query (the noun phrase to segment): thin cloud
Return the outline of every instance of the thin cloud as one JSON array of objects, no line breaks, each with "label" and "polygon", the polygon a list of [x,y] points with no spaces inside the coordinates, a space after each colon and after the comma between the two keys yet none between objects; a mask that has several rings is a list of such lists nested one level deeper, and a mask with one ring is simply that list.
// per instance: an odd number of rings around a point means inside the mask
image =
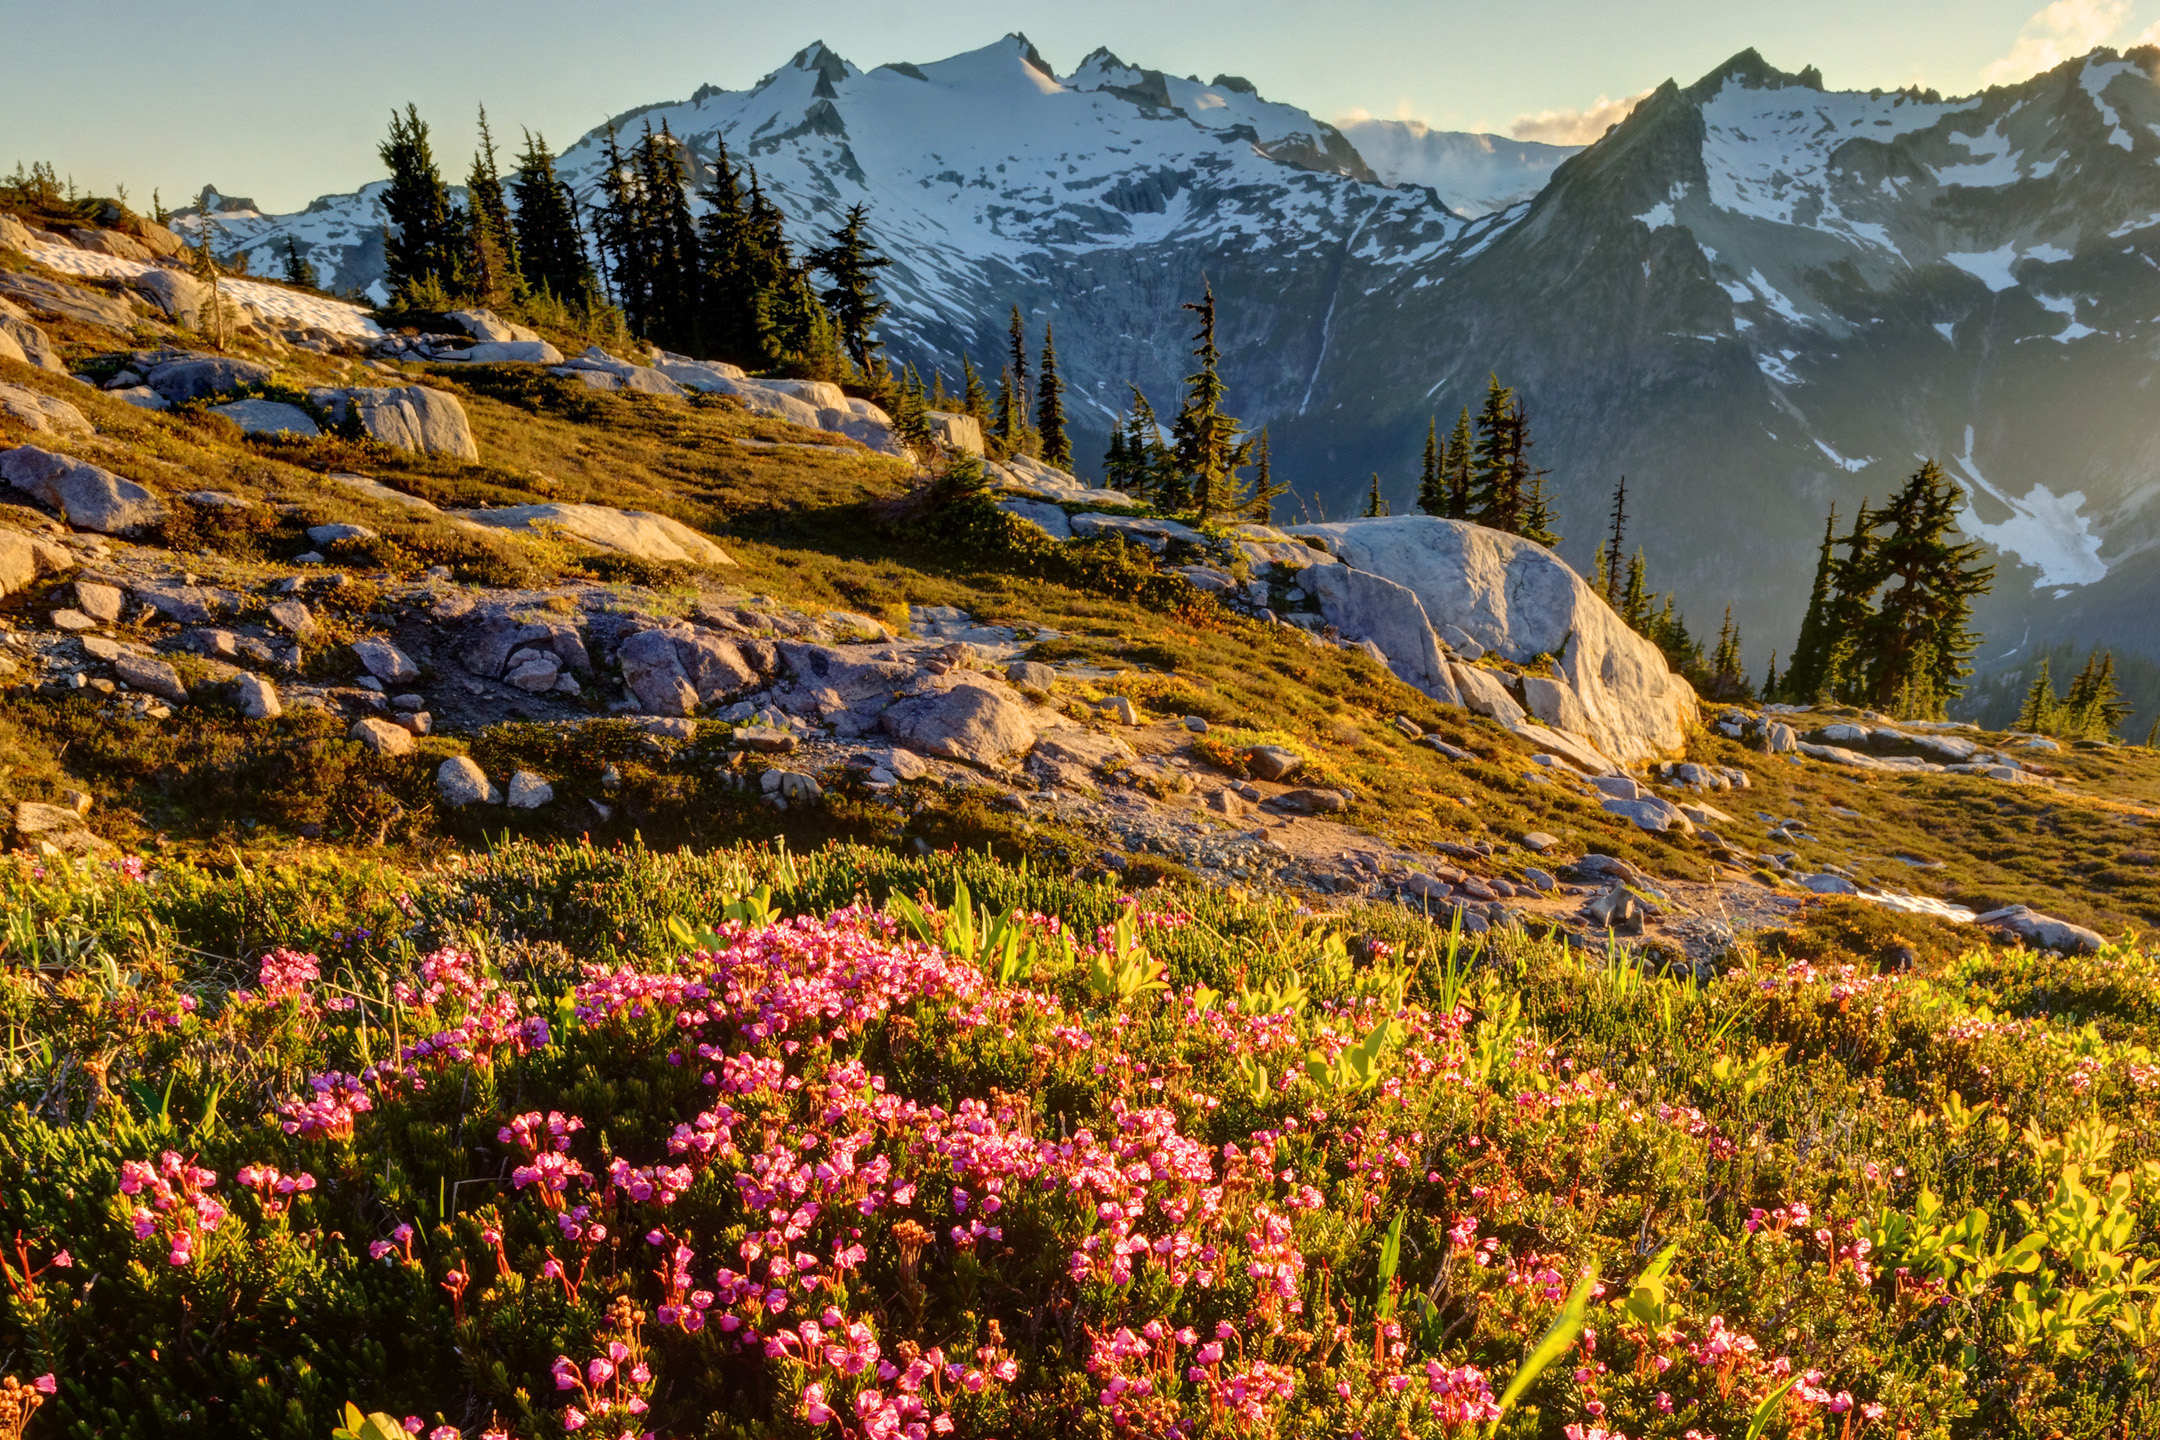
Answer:
[{"label": "thin cloud", "polygon": [[1516,117],[1509,132],[1514,139],[1558,145],[1587,145],[1601,138],[1607,129],[1625,119],[1639,103],[1652,92],[1646,90],[1635,95],[1616,100],[1602,96],[1589,107],[1573,110],[1550,109]]},{"label": "thin cloud", "polygon": [[[2123,24],[2129,12],[2129,0],[2055,0],[2026,21],[2011,52],[1983,69],[1981,80],[1988,85],[2014,83],[2081,55],[2106,42]],[[2158,25],[2144,37],[2148,40],[2160,29]]]}]

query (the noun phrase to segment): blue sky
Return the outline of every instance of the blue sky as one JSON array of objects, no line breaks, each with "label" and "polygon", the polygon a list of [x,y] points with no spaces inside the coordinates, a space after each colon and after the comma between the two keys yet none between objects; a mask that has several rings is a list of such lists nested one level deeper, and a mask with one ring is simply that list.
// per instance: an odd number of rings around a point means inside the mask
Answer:
[{"label": "blue sky", "polygon": [[1624,0],[1075,0],[1049,5],[1020,0],[837,0],[801,5],[692,0],[281,0],[0,0],[0,29],[12,54],[0,96],[0,169],[42,158],[100,194],[122,184],[142,203],[156,186],[170,205],[207,182],[281,210],[376,177],[375,147],[390,107],[414,100],[434,126],[445,169],[461,175],[472,145],[474,104],[485,103],[499,138],[533,125],[561,147],[614,112],[687,95],[703,82],[741,89],[817,38],[859,65],[939,58],[1023,30],[1061,71],[1100,44],[1131,62],[1179,73],[1246,75],[1267,95],[1333,120],[1356,112],[1548,139],[1601,128],[1610,106],[1671,77],[1686,83],[1747,45],[1789,71],[1814,63],[1838,89],[1923,83],[1953,94],[2026,75],[2095,44],[2128,45],[2160,26],[2159,0],[1813,0]]}]

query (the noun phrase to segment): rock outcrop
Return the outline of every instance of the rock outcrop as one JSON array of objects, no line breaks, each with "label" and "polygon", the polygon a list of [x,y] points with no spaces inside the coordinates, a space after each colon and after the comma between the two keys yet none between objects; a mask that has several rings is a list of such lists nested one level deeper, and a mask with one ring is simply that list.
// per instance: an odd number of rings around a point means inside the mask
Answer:
[{"label": "rock outcrop", "polygon": [[309,400],[338,424],[353,416],[364,433],[384,445],[417,453],[446,455],[477,462],[478,454],[463,407],[453,394],[417,385],[399,387],[335,389],[319,388],[308,391]]},{"label": "rock outcrop", "polygon": [[[1570,728],[1616,762],[1633,763],[1678,751],[1699,714],[1693,689],[1671,672],[1659,650],[1628,627],[1555,553],[1533,542],[1470,524],[1421,515],[1284,527],[1288,533],[1314,537],[1340,563],[1392,580],[1416,595],[1432,625],[1457,628],[1478,645],[1518,665],[1556,655],[1558,672],[1531,697],[1531,713],[1550,726]],[[1394,664],[1418,664],[1418,654],[1388,654]],[[1309,590],[1323,582],[1311,571],[1301,582]]]},{"label": "rock outcrop", "polygon": [[542,504],[449,512],[459,518],[490,527],[542,534],[554,531],[590,545],[652,561],[709,566],[730,566],[736,563],[719,545],[682,523],[657,513],[588,504]]},{"label": "rock outcrop", "polygon": [[93,464],[31,446],[0,452],[0,478],[62,514],[71,526],[112,535],[126,535],[155,525],[165,517],[165,504],[147,489]]},{"label": "rock outcrop", "polygon": [[[81,411],[67,402],[21,386],[0,382],[0,415],[23,425],[33,432],[52,430],[89,434],[93,428]],[[0,356],[4,356],[7,340],[0,335]]]}]

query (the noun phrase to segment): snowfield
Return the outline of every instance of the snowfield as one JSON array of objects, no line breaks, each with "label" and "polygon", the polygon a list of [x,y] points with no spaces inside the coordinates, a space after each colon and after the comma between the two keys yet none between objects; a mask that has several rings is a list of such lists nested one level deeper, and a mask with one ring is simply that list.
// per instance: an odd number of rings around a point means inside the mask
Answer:
[{"label": "snowfield", "polygon": [[[380,338],[384,333],[366,311],[356,305],[239,277],[222,279],[220,288],[237,302],[249,306],[274,322],[363,338]],[[55,271],[86,277],[130,279],[160,267],[63,245],[33,244],[30,249],[35,260]]]}]

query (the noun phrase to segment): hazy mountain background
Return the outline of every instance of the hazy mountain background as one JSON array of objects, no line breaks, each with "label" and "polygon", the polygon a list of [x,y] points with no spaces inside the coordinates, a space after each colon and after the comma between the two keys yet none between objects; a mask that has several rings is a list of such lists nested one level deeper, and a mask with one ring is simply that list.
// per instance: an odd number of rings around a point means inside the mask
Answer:
[{"label": "hazy mountain background", "polygon": [[[887,343],[895,356],[954,374],[963,351],[994,371],[1010,307],[1055,328],[1084,470],[1134,383],[1167,409],[1188,364],[1184,301],[1212,282],[1221,303],[1231,411],[1273,434],[1278,472],[1312,516],[1353,514],[1375,470],[1397,509],[1408,509],[1427,420],[1475,403],[1492,371],[1524,391],[1572,561],[1586,565],[1616,477],[1628,475],[1637,543],[1701,632],[1731,603],[1757,674],[1771,645],[1789,645],[1827,507],[1883,496],[1926,455],[1939,459],[1968,490],[1968,528],[1998,550],[2001,576],[1981,611],[1989,663],[2014,662],[2064,639],[2160,658],[2160,417],[2153,395],[2160,305],[2160,52],[2098,50],[2025,81],[1970,96],[1825,90],[1814,71],[1781,72],[1748,51],[1686,87],[1668,81],[1594,145],[1571,149],[1367,119],[1341,129],[1262,96],[1237,76],[1177,78],[1097,50],[1064,74],[1017,36],[943,61],[862,68],[815,44],[746,92],[714,89],[614,118],[630,136],[665,122],[702,166],[725,141],[784,207],[800,240],[861,201],[889,254]],[[377,183],[278,217],[228,199],[215,218],[267,270],[290,235],[337,289],[371,290],[382,274]],[[599,166],[599,129],[567,150],[564,172],[589,189]]]}]

